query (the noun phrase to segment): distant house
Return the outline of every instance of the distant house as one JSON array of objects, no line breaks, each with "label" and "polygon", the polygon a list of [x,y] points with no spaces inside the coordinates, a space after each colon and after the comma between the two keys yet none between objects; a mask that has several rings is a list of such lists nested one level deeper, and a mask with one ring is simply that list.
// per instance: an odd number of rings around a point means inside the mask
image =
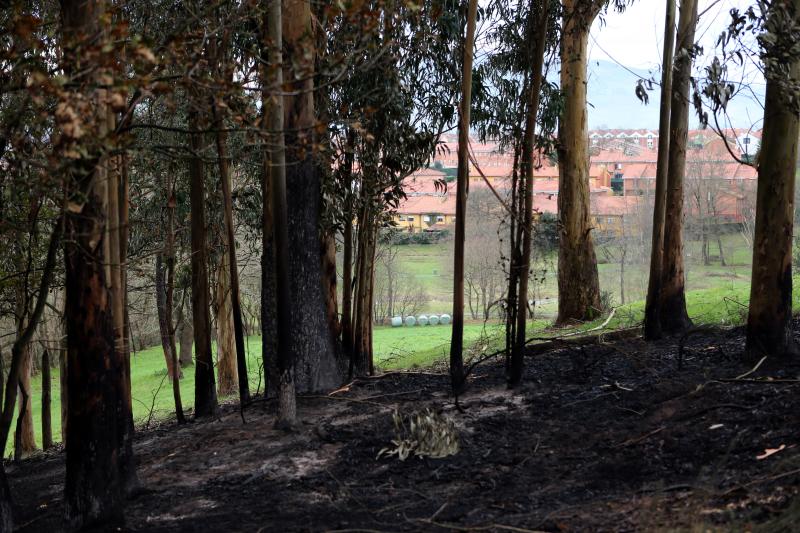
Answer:
[{"label": "distant house", "polygon": [[393,217],[393,221],[398,229],[414,233],[442,229],[455,223],[456,211],[455,193],[447,193],[443,195],[412,196],[401,202]]}]

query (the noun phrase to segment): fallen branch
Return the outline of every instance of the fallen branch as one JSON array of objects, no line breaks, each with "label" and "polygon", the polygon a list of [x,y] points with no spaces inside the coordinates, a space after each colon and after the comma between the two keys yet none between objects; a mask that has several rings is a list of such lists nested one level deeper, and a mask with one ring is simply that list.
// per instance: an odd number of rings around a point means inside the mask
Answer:
[{"label": "fallen branch", "polygon": [[650,437],[663,431],[667,426],[662,426],[658,428],[639,437],[633,439],[629,439],[625,441],[614,446],[614,448],[621,448],[630,446],[638,443],[645,440]]},{"label": "fallen branch", "polygon": [[767,356],[763,356],[758,362],[752,369],[747,372],[736,377],[735,380],[740,380],[754,373],[762,364],[767,358]]}]

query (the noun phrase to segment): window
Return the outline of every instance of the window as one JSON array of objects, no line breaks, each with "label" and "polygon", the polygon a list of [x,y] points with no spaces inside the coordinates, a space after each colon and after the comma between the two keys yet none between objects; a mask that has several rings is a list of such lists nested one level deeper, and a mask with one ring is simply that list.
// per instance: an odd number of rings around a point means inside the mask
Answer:
[{"label": "window", "polygon": [[436,220],[437,218],[437,222],[445,222],[445,217],[441,215],[437,215]]},{"label": "window", "polygon": [[431,220],[431,219],[430,215],[424,215],[423,217],[423,221],[426,222],[430,222]]},{"label": "window", "polygon": [[744,137],[742,141],[744,145],[749,145],[750,143],[750,138],[748,137]]},{"label": "window", "polygon": [[408,216],[407,219],[408,222],[414,222],[415,218],[414,216]]},{"label": "window", "polygon": [[607,219],[607,223],[609,224],[613,224],[614,220],[613,217],[608,217]]}]

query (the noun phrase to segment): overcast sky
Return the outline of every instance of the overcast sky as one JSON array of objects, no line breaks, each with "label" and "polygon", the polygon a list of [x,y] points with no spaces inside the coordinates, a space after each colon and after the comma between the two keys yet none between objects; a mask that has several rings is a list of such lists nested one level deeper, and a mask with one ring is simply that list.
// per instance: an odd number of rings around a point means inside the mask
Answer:
[{"label": "overcast sky", "polygon": [[[590,93],[592,83],[603,82],[591,77],[591,61],[611,61],[631,68],[653,70],[658,78],[657,68],[661,61],[664,30],[663,26],[666,6],[665,0],[637,0],[622,14],[610,12],[601,24],[600,18],[595,22],[589,43],[590,63]],[[753,4],[753,0],[700,0],[699,12],[702,13],[711,6],[699,21],[696,40],[704,49],[704,57],[698,59],[696,72],[702,72],[702,67],[710,62],[717,38],[729,23],[729,10],[735,6],[742,10]],[[755,88],[756,96],[742,93],[733,102],[731,112],[737,127],[747,127],[759,121],[763,111],[758,100],[763,99],[764,81],[759,72],[751,65],[743,71],[732,73],[731,77],[743,77]],[[651,106],[658,103],[658,92],[651,94]],[[631,83],[635,83],[635,77],[631,74]],[[592,120],[590,109],[590,122],[597,122]]]}]

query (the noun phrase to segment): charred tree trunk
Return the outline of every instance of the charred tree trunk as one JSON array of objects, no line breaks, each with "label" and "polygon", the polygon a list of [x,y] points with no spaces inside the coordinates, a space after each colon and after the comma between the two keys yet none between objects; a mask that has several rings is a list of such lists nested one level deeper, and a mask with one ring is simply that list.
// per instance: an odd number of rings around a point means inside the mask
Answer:
[{"label": "charred tree trunk", "polygon": [[575,320],[579,321],[590,320],[597,317],[601,311],[599,280],[590,219],[588,131],[587,118],[587,47],[590,27],[598,12],[597,3],[578,0],[563,0],[564,16],[561,49],[561,86],[564,102],[558,133],[559,183],[558,206],[560,235],[558,265],[558,312],[557,323],[565,324]]},{"label": "charred tree trunk", "polygon": [[43,450],[48,450],[53,446],[52,425],[52,400],[51,365],[49,351],[45,348],[42,355],[41,373],[42,387],[41,407],[42,439]]},{"label": "charred tree trunk", "polygon": [[[283,74],[281,68],[273,68],[265,78],[264,91],[276,91],[269,107],[268,121],[270,133],[270,174],[265,173],[262,188],[270,191],[272,227],[263,227],[265,242],[268,232],[272,231],[272,242],[274,246],[275,316],[276,358],[275,364],[278,400],[278,416],[276,424],[280,427],[291,427],[297,424],[295,382],[296,353],[292,344],[293,326],[291,274],[289,256],[289,222],[286,186],[286,150],[284,144],[284,98],[282,94]],[[269,50],[269,56],[273,65],[282,65],[283,13],[284,1],[271,1],[268,6],[265,24],[265,48]],[[289,34],[294,37],[302,31],[299,27]],[[287,3],[287,9],[296,9],[300,6]],[[310,16],[310,12],[306,11],[305,16]]]},{"label": "charred tree trunk", "polygon": [[685,282],[683,252],[684,182],[686,162],[686,149],[688,130],[689,90],[695,29],[697,17],[697,0],[686,0],[681,3],[677,36],[677,48],[672,91],[668,171],[664,235],[664,249],[660,309],[660,319],[662,330],[666,333],[677,333],[691,327],[692,323],[688,316],[685,299]]},{"label": "charred tree trunk", "polygon": [[[105,255],[108,223],[117,224],[118,220],[108,221],[108,178],[102,152],[74,162],[68,174],[72,201],[78,208],[65,211],[64,220],[65,291],[66,295],[65,315],[67,342],[68,415],[66,437],[66,474],[64,504],[67,526],[76,529],[102,523],[122,521],[126,482],[133,471],[133,456],[126,438],[129,434],[124,354],[118,349],[115,332],[113,291],[105,267],[110,258]],[[64,67],[67,74],[76,73],[78,83],[90,81],[81,78],[86,70],[76,49],[86,38],[95,39],[101,32],[102,1],[61,1]],[[103,90],[95,94],[90,84],[87,90],[93,99],[98,138],[103,140],[109,135]]]},{"label": "charred tree trunk", "polygon": [[321,185],[318,169],[313,159],[315,122],[313,85],[314,47],[310,3],[304,0],[283,0],[283,11],[292,14],[282,19],[285,48],[288,55],[285,65],[296,67],[286,69],[285,76],[289,92],[284,97],[286,195],[288,214],[288,231],[292,244],[289,250],[289,265],[291,277],[291,351],[295,359],[295,384],[299,393],[330,389],[340,384],[342,375],[336,356],[328,322],[323,286],[320,244]]},{"label": "charred tree trunk", "polygon": [[456,222],[454,246],[454,274],[452,330],[450,353],[450,372],[452,392],[457,396],[466,388],[463,363],[464,290],[464,269],[466,214],[469,179],[469,136],[473,64],[477,7],[477,0],[469,0],[468,7],[466,32],[463,48],[460,113],[458,128],[458,158],[456,204]]},{"label": "charred tree trunk", "polygon": [[[203,160],[204,143],[202,134],[198,132],[201,122],[198,109],[190,109],[189,125],[192,132],[190,136],[190,146],[192,154],[189,167],[191,222],[191,237],[192,301],[195,359],[195,418],[211,416],[216,412],[217,402],[211,342],[211,326],[209,300],[207,254],[207,234],[205,218],[205,176]],[[195,99],[192,103],[196,105],[199,99]]]},{"label": "charred tree trunk", "polygon": [[664,249],[664,233],[668,171],[668,160],[670,132],[670,108],[672,89],[672,69],[675,34],[675,0],[667,0],[666,5],[664,46],[663,52],[660,103],[659,136],[653,218],[652,241],[648,287],[646,299],[644,325],[644,335],[647,340],[654,340],[660,338],[662,334],[660,318],[660,307]]},{"label": "charred tree trunk", "polygon": [[[520,263],[516,336],[511,355],[510,372],[508,378],[508,385],[515,388],[522,380],[526,334],[528,299],[528,282],[530,275],[531,256],[532,250],[534,176],[533,159],[535,130],[539,104],[539,96],[543,75],[544,60],[547,37],[547,25],[549,13],[548,4],[549,0],[545,0],[542,5],[538,23],[536,27],[537,35],[535,39],[531,38],[531,57],[533,61],[526,105],[527,109],[524,137],[522,145],[522,169],[525,182],[524,217],[522,221],[523,229],[522,255]],[[533,34],[533,13],[531,19],[529,31]],[[485,308],[485,291],[483,297]]]},{"label": "charred tree trunk", "polygon": [[[223,122],[219,103],[215,99],[213,107],[215,119],[218,162],[223,199],[224,211],[224,222],[226,233],[226,261],[221,262],[228,270],[229,294],[225,296],[230,302],[231,323],[233,327],[235,350],[236,375],[239,377],[232,381],[238,385],[239,398],[242,405],[248,402],[250,397],[244,336],[238,267],[238,263],[236,255],[236,243],[234,227],[230,172],[227,151],[227,135],[223,128]],[[222,378],[220,374],[220,388],[222,388]]]},{"label": "charred tree trunk", "polygon": [[[788,92],[786,83],[780,74],[774,74],[766,70],[767,85],[764,112],[765,117],[759,159],[756,215],[751,288],[747,329],[746,354],[750,358],[766,355],[782,357],[796,356],[798,348],[792,334],[792,248],[794,208],[795,171],[798,152],[798,136],[800,130],[797,104]],[[773,9],[785,8],[793,16],[795,25],[800,15],[800,0],[775,1]],[[795,83],[800,79],[800,61],[795,57],[788,67],[788,74]]]}]

